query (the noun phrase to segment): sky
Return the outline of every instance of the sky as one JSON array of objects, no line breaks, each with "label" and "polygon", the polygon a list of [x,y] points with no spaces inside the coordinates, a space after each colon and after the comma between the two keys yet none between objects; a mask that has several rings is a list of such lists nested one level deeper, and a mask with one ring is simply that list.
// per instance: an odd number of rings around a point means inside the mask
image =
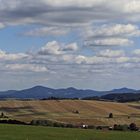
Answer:
[{"label": "sky", "polygon": [[118,0],[116,1],[110,0],[41,0],[37,1],[33,0],[0,0],[0,90],[21,89],[28,88],[33,86],[40,85],[55,88],[61,88],[72,87],[84,89],[107,90],[124,87],[139,89],[140,78],[140,4],[140,0]]}]

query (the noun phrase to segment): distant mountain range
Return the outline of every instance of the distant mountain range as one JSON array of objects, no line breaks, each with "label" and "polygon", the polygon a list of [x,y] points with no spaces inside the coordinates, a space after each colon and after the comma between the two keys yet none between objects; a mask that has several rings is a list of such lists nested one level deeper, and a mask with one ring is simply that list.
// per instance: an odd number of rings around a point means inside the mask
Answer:
[{"label": "distant mountain range", "polygon": [[105,91],[87,90],[77,89],[72,87],[63,89],[56,89],[40,86],[35,86],[35,87],[27,89],[16,91],[18,90],[12,90],[1,92],[0,93],[0,98],[3,99],[11,98],[22,99],[40,99],[52,97],[61,98],[78,98],[95,97],[106,97],[105,95],[111,94],[115,95],[120,94],[136,94],[140,93],[140,91],[139,90],[135,90],[127,88],[116,89],[109,91]]}]

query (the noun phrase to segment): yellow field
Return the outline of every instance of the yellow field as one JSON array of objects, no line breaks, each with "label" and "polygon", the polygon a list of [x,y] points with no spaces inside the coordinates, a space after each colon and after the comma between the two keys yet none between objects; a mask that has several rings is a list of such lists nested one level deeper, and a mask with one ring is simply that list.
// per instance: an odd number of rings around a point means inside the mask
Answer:
[{"label": "yellow field", "polygon": [[[8,116],[13,119],[16,119],[28,122],[32,120],[33,119],[46,119],[69,123],[80,124],[82,123],[96,125],[112,125],[116,123],[119,124],[131,124],[129,123],[133,122],[138,123],[136,124],[140,126],[140,104],[136,103],[123,103],[125,104],[119,103],[110,102],[94,101],[67,100],[55,101],[22,101],[10,100],[8,101],[0,101],[0,112],[3,112]],[[112,119],[108,119],[108,115],[109,113],[113,113],[114,114],[114,118]],[[74,113],[77,109],[79,112],[79,114]]]}]

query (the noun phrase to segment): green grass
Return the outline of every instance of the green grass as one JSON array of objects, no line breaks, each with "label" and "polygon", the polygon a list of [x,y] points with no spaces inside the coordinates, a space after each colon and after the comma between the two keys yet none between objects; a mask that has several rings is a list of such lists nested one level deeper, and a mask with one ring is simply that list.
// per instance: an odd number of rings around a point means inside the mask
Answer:
[{"label": "green grass", "polygon": [[101,131],[90,130],[74,129],[53,128],[45,127],[29,126],[11,125],[0,125],[0,140],[120,140],[139,140],[140,138],[140,133],[138,132],[127,132]]}]

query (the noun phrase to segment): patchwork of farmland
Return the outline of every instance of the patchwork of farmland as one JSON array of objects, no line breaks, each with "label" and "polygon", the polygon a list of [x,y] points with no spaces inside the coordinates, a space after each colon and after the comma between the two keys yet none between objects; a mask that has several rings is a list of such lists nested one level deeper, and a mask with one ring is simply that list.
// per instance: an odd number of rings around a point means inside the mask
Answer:
[{"label": "patchwork of farmland", "polygon": [[[5,115],[12,119],[15,119],[27,122],[29,122],[34,119],[40,119],[53,120],[66,123],[80,124],[83,123],[93,125],[112,125],[116,123],[119,124],[129,124],[132,122],[136,123],[139,127],[140,125],[140,104],[138,103],[118,103],[110,102],[96,101],[76,100],[61,100],[41,101],[38,100],[28,101],[6,100],[8,101],[0,101],[0,112],[4,112]],[[114,118],[110,119],[108,118],[109,113],[113,113]]]}]

